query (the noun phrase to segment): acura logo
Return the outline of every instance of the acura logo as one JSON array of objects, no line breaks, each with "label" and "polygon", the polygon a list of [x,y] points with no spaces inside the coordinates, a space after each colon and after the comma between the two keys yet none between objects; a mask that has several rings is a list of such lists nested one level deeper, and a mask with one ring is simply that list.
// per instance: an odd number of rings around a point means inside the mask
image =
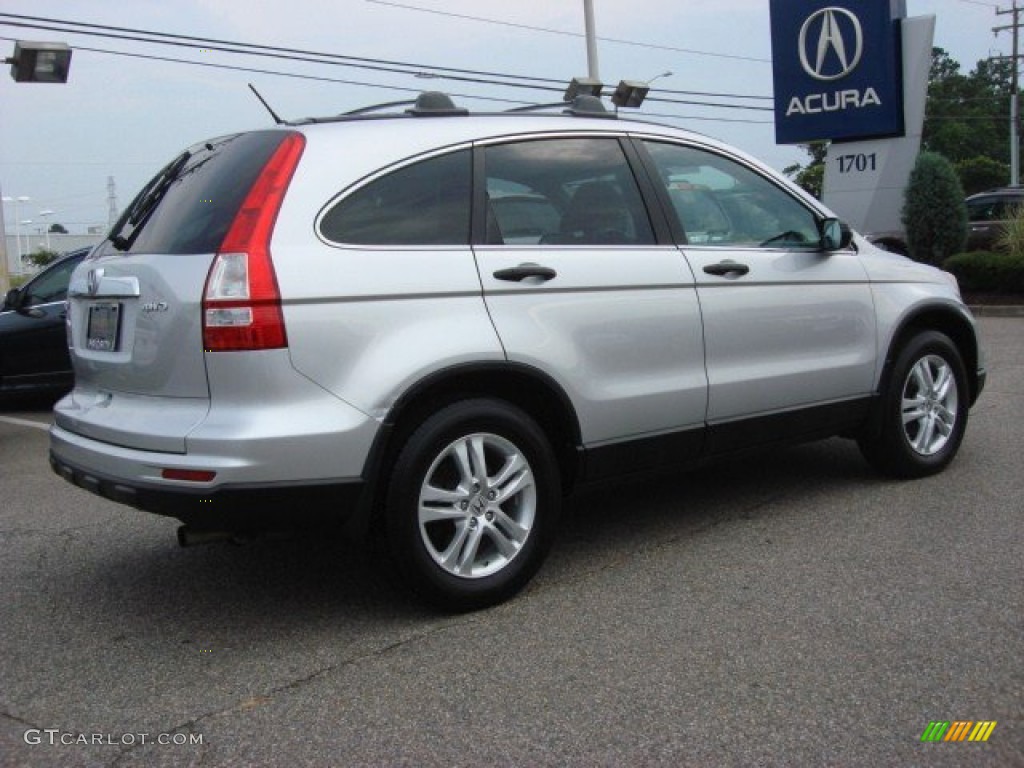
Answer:
[{"label": "acura logo", "polygon": [[813,78],[823,81],[832,81],[845,77],[857,67],[863,52],[863,36],[861,24],[856,15],[844,8],[833,6],[818,10],[806,19],[801,28],[799,36],[799,56],[803,69]]}]

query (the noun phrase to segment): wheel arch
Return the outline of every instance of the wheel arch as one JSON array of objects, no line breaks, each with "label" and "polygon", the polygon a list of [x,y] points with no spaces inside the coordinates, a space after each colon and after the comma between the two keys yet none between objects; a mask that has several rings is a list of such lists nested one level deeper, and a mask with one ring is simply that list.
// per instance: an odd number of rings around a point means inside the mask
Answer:
[{"label": "wheel arch", "polygon": [[960,311],[948,305],[940,304],[919,307],[905,317],[897,327],[892,336],[886,352],[883,368],[879,381],[880,388],[887,380],[895,360],[903,346],[916,334],[927,330],[937,331],[949,337],[956,347],[964,364],[969,386],[969,402],[972,406],[980,392],[978,373],[980,353],[977,335],[971,321]]},{"label": "wheel arch", "polygon": [[389,410],[375,439],[363,472],[367,491],[358,518],[368,520],[383,497],[385,474],[409,436],[428,415],[458,400],[479,397],[500,399],[516,406],[530,415],[547,437],[557,459],[564,489],[570,488],[579,472],[581,433],[578,417],[569,397],[550,376],[531,366],[508,362],[484,362],[452,366],[432,373],[414,384],[400,396]]}]

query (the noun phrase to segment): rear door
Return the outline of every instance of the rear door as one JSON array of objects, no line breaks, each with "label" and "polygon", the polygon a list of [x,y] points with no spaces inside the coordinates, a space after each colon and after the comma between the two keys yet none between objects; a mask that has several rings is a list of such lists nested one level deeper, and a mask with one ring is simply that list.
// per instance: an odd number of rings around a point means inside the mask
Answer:
[{"label": "rear door", "polygon": [[699,451],[706,403],[706,383],[699,307],[692,274],[676,247],[658,243],[623,146],[615,136],[569,136],[554,138],[495,142],[478,149],[486,184],[487,243],[474,247],[487,306],[509,359],[539,369],[559,383],[571,399],[579,417],[583,440],[591,448],[621,444],[632,439],[685,436],[674,443],[679,461]]}]

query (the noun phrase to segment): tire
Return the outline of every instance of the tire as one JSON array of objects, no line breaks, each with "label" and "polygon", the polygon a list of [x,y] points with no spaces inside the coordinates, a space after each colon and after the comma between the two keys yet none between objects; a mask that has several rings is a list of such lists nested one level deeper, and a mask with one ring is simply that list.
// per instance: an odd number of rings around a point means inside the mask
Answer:
[{"label": "tire", "polygon": [[940,472],[953,460],[963,439],[968,418],[969,396],[964,365],[958,350],[948,337],[936,331],[927,331],[912,337],[899,353],[884,386],[880,403],[881,419],[878,434],[858,439],[861,452],[875,469],[886,475],[902,478],[917,478]]},{"label": "tire", "polygon": [[561,504],[560,477],[557,462],[545,434],[525,412],[501,400],[473,399],[452,403],[426,419],[400,449],[392,469],[385,507],[386,538],[393,566],[407,585],[437,607],[455,611],[475,610],[504,601],[520,590],[538,570],[550,547]]}]

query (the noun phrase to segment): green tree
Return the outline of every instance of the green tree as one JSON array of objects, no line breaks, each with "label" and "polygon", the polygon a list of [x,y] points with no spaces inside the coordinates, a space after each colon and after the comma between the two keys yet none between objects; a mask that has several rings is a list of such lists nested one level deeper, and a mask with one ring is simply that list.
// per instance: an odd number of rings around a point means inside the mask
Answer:
[{"label": "green tree", "polygon": [[49,227],[49,233],[64,234],[68,234],[68,230],[61,224],[56,222]]},{"label": "green tree", "polygon": [[961,181],[968,194],[1009,182],[1009,106],[1012,89],[1012,63],[1004,60],[980,60],[973,71],[965,75],[961,71],[960,65],[941,48],[934,48],[930,73],[926,111],[922,140],[923,149],[941,154],[954,164],[961,173]]},{"label": "green tree", "polygon": [[940,154],[924,151],[918,156],[907,186],[902,216],[910,257],[918,261],[940,266],[946,258],[960,251],[965,243],[967,234],[967,215],[963,189],[950,161]]},{"label": "green tree", "polygon": [[41,248],[33,252],[22,256],[22,260],[28,264],[40,268],[45,267],[60,257],[61,254],[55,251]]},{"label": "green tree", "polygon": [[985,155],[960,161],[953,163],[966,195],[970,195],[997,187],[1005,185],[1010,176],[1010,171],[1008,165]]},{"label": "green tree", "polygon": [[805,166],[798,163],[789,166],[783,169],[783,173],[790,177],[802,188],[817,198],[821,198],[823,187],[825,163],[829,141],[818,141],[807,144],[798,145],[808,154],[810,161]]}]

